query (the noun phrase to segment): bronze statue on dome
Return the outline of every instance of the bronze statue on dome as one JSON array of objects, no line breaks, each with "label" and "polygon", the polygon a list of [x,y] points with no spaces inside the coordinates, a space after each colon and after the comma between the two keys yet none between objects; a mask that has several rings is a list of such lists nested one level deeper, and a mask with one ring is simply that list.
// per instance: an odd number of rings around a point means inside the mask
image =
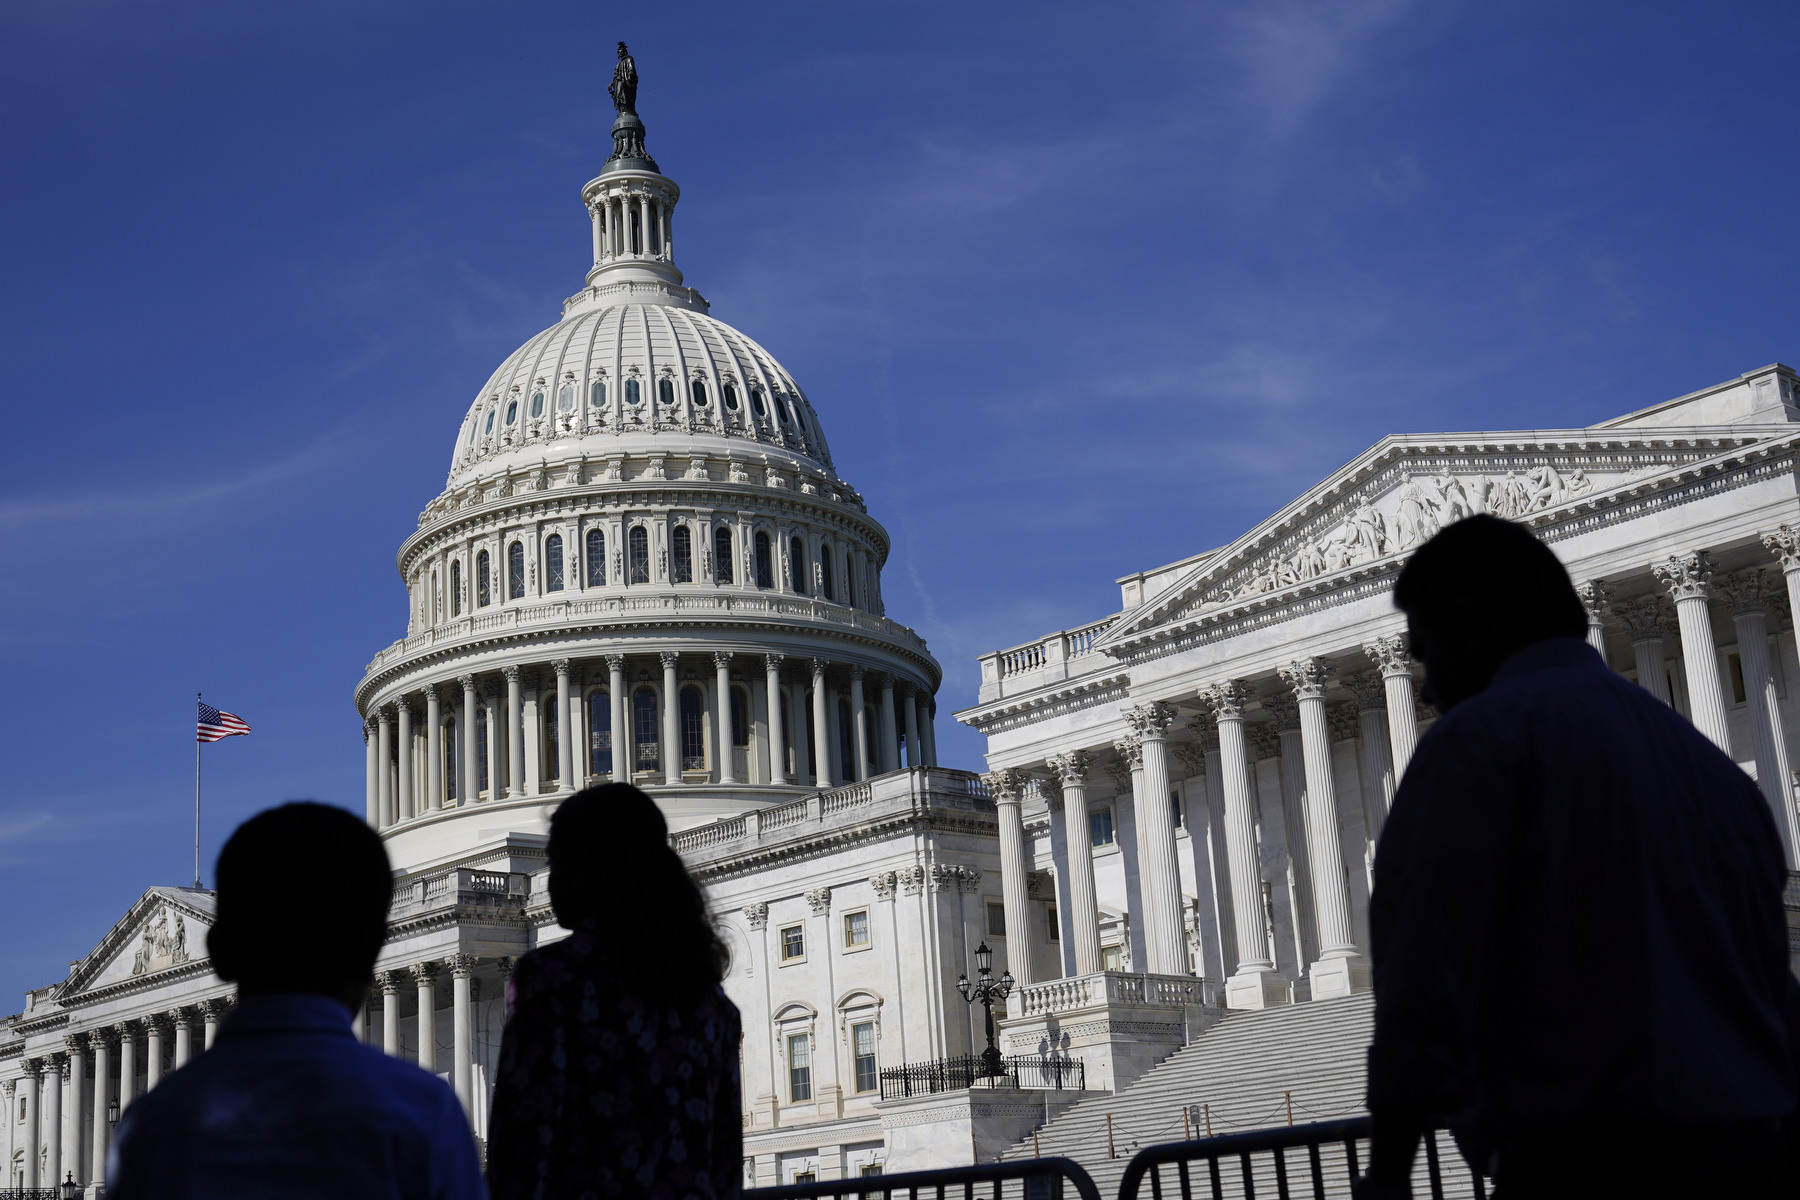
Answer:
[{"label": "bronze statue on dome", "polygon": [[635,105],[638,83],[638,77],[633,59],[628,52],[626,42],[620,41],[618,45],[618,60],[609,90],[616,110],[621,113],[635,113]]}]

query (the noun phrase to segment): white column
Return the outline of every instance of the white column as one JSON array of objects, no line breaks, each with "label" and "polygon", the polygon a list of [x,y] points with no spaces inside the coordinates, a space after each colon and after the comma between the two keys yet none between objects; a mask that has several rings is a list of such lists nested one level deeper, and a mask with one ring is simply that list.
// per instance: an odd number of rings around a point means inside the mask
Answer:
[{"label": "white column", "polygon": [[678,785],[681,781],[681,736],[679,717],[677,668],[679,652],[665,651],[660,653],[663,685],[662,694],[662,730],[661,735],[665,784]]},{"label": "white column", "polygon": [[1364,652],[1378,667],[1385,695],[1386,721],[1394,785],[1396,789],[1417,743],[1417,712],[1415,704],[1410,660],[1404,635],[1393,635],[1373,640],[1364,646]]},{"label": "white column", "polygon": [[814,767],[816,787],[822,790],[834,786],[830,768],[831,756],[830,724],[828,720],[825,681],[826,661],[820,658],[813,658],[811,662],[812,678],[812,711],[815,757]]},{"label": "white column", "polygon": [[1671,702],[1663,644],[1666,613],[1662,597],[1652,594],[1619,606],[1618,611],[1627,624],[1632,638],[1638,684],[1667,705]]},{"label": "white column", "polygon": [[365,760],[365,818],[370,827],[379,830],[381,826],[380,813],[380,796],[378,772],[378,748],[374,720],[370,718],[364,720]]},{"label": "white column", "polygon": [[384,1052],[390,1056],[400,1055],[399,1014],[397,994],[401,984],[400,974],[396,971],[381,971],[376,974],[375,981],[382,994],[382,1022],[383,1030],[382,1047]]},{"label": "white column", "polygon": [[478,702],[475,675],[465,673],[457,679],[462,689],[461,756],[461,781],[458,788],[459,806],[471,804],[475,799],[483,785],[479,777],[479,749],[477,743],[477,714]]},{"label": "white column", "polygon": [[1727,581],[1725,590],[1732,607],[1741,671],[1749,711],[1751,738],[1759,785],[1770,805],[1786,851],[1789,870],[1794,870],[1800,845],[1800,823],[1796,816],[1788,754],[1781,723],[1779,703],[1771,668],[1766,621],[1765,576],[1761,569],[1753,568],[1736,573]]},{"label": "white column", "polygon": [[621,654],[607,655],[609,674],[609,705],[611,709],[613,782],[627,783],[631,782],[632,757],[635,752],[634,732],[629,723],[630,710],[625,700],[625,656]]},{"label": "white column", "polygon": [[768,726],[770,783],[776,785],[788,783],[785,740],[783,729],[783,702],[780,679],[783,656],[779,654],[765,654],[767,719]]},{"label": "white column", "polygon": [[146,1018],[146,1092],[155,1088],[160,1081],[162,1071],[164,1018],[159,1014]]},{"label": "white column", "polygon": [[453,1059],[452,1076],[453,1088],[467,1115],[473,1116],[473,1099],[471,1087],[471,1021],[470,980],[475,960],[471,956],[459,954],[446,959],[453,975]]},{"label": "white column", "polygon": [[1226,1006],[1231,1009],[1258,1009],[1292,1003],[1289,981],[1277,972],[1265,927],[1261,869],[1258,860],[1256,811],[1242,709],[1254,693],[1245,680],[1228,680],[1201,690],[1201,695],[1212,707],[1218,728],[1226,842],[1238,960],[1235,972],[1226,982]]},{"label": "white column", "polygon": [[82,1166],[82,1148],[81,1130],[87,1094],[87,1075],[85,1057],[86,1035],[71,1035],[64,1040],[69,1047],[67,1062],[68,1078],[68,1092],[60,1115],[62,1136],[63,1169],[74,1174],[77,1182],[85,1182]]},{"label": "white column", "polygon": [[[1306,794],[1305,763],[1297,702],[1291,694],[1265,696],[1263,705],[1275,718],[1280,747],[1280,769],[1284,832],[1289,853],[1289,878],[1286,882],[1294,915],[1297,970],[1303,971],[1306,964],[1317,959],[1317,940],[1314,929],[1314,906],[1309,854],[1306,843],[1304,807]],[[1409,674],[1406,682],[1407,696],[1411,695]]]},{"label": "white column", "polygon": [[1062,814],[1069,874],[1069,929],[1077,975],[1093,974],[1101,969],[1101,951],[1098,927],[1098,913],[1091,840],[1085,794],[1085,783],[1090,764],[1085,752],[1076,750],[1048,758],[1046,765],[1055,774],[1061,790]]},{"label": "white column", "polygon": [[173,1018],[175,1029],[175,1040],[173,1056],[173,1066],[177,1071],[187,1064],[192,1055],[192,1033],[194,1018],[190,1010],[183,1008],[175,1011]]},{"label": "white column", "polygon": [[203,1039],[202,1046],[203,1050],[210,1050],[215,1040],[220,1016],[224,1008],[223,1002],[214,998],[202,1002]]},{"label": "white column", "polygon": [[865,705],[864,668],[853,664],[850,668],[850,707],[854,763],[845,770],[846,781],[866,779],[869,774],[869,744],[867,715]]},{"label": "white column", "polygon": [[903,714],[907,747],[907,767],[917,767],[924,765],[921,749],[916,699],[919,692],[915,685],[908,683],[903,686],[902,696]]},{"label": "white column", "polygon": [[92,1102],[92,1123],[89,1160],[91,1182],[103,1182],[109,1137],[108,1110],[112,1097],[111,1052],[106,1031],[97,1031],[89,1038],[94,1054],[94,1076]]},{"label": "white column", "polygon": [[602,233],[604,202],[596,204],[590,208],[590,214],[592,230],[592,242],[594,265],[599,265],[602,257]]},{"label": "white column", "polygon": [[439,966],[434,961],[414,965],[410,969],[415,981],[418,1005],[418,1040],[417,1063],[420,1068],[432,1074],[436,1074],[435,1017],[435,993],[434,982]]},{"label": "white column", "polygon": [[509,665],[502,668],[507,691],[505,720],[508,798],[522,797],[525,793],[525,769],[521,667]]},{"label": "white column", "polygon": [[119,1090],[119,1102],[121,1115],[135,1097],[137,1023],[133,1020],[115,1024],[114,1031],[120,1044]]},{"label": "white column", "polygon": [[490,802],[501,799],[505,793],[502,778],[504,754],[502,705],[498,685],[490,683],[483,691],[483,704],[486,714],[484,742],[487,753],[487,770],[483,785],[487,789]]},{"label": "white column", "polygon": [[1762,535],[1762,542],[1778,560],[1784,574],[1790,610],[1790,618],[1798,637],[1800,637],[1800,530],[1783,523],[1775,532]]},{"label": "white column", "polygon": [[935,743],[935,700],[922,690],[916,695],[916,702],[919,707],[919,721],[922,744],[923,761],[926,766],[934,767],[938,765]]},{"label": "white column", "polygon": [[1387,814],[1391,810],[1397,785],[1390,752],[1391,740],[1386,718],[1386,689],[1384,680],[1372,672],[1347,678],[1344,682],[1356,697],[1359,722],[1360,748],[1365,814],[1370,842],[1376,841]]},{"label": "white column", "polygon": [[719,766],[718,780],[722,784],[737,784],[734,761],[735,749],[732,725],[732,688],[730,674],[731,652],[715,651],[712,656],[715,667],[716,724],[717,734],[715,743]]},{"label": "white column", "polygon": [[379,827],[384,829],[394,823],[394,804],[392,770],[393,762],[390,719],[388,710],[382,707],[377,715],[378,804]]},{"label": "white column", "polygon": [[442,705],[436,685],[427,685],[424,690],[427,704],[426,718],[427,728],[426,811],[438,811],[443,808],[444,780],[442,757]]},{"label": "white column", "polygon": [[1282,679],[1293,689],[1299,709],[1307,791],[1306,805],[1309,861],[1312,870],[1317,932],[1321,958],[1309,968],[1314,1000],[1366,991],[1371,987],[1370,965],[1354,944],[1349,914],[1348,895],[1338,827],[1331,757],[1331,743],[1324,705],[1327,665],[1318,658],[1293,661],[1279,669]]},{"label": "white column", "polygon": [[63,1094],[67,1064],[66,1054],[51,1055],[45,1078],[40,1109],[43,1116],[43,1144],[46,1182],[59,1183],[64,1179],[62,1164],[64,1149],[63,1126]]},{"label": "white column", "polygon": [[1124,713],[1139,741],[1142,766],[1141,787],[1135,799],[1139,841],[1144,856],[1138,867],[1144,906],[1144,930],[1149,972],[1176,975],[1190,973],[1182,915],[1182,889],[1179,871],[1165,736],[1175,712],[1158,701],[1133,706]]},{"label": "white column", "polygon": [[893,675],[884,673],[881,678],[880,695],[880,709],[882,762],[881,767],[883,771],[892,771],[901,768],[898,743]]},{"label": "white column", "polygon": [[556,675],[558,764],[560,790],[566,793],[575,790],[574,732],[575,724],[571,719],[572,692],[571,681],[571,663],[568,658],[554,659],[552,665]]},{"label": "white column", "polygon": [[1005,913],[1007,942],[1005,964],[1020,984],[1035,982],[1038,976],[1035,970],[1032,931],[1027,911],[1026,851],[1021,812],[1022,791],[1026,781],[1021,771],[1005,769],[984,776],[997,808],[1003,908]]},{"label": "white column", "polygon": [[409,697],[401,696],[396,700],[397,718],[397,790],[395,820],[406,820],[414,815],[415,796],[413,782],[414,749],[411,720],[412,711]]},{"label": "white column", "polygon": [[1677,611],[1692,719],[1696,727],[1727,754],[1731,751],[1717,655],[1708,607],[1713,569],[1704,552],[1692,552],[1682,555],[1672,555],[1652,567],[1656,578],[1668,587]]},{"label": "white column", "polygon": [[24,1097],[23,1127],[24,1135],[24,1187],[28,1190],[39,1187],[40,1111],[40,1103],[48,1074],[41,1059],[27,1059],[23,1064],[25,1072],[23,1093]]},{"label": "white column", "polygon": [[580,790],[599,782],[591,775],[591,725],[592,713],[587,709],[588,699],[579,674],[571,678],[571,689],[565,724],[570,743],[570,759],[574,778],[566,785],[572,790]]},{"label": "white column", "polygon": [[1591,580],[1576,586],[1575,590],[1582,603],[1587,616],[1587,640],[1600,656],[1603,663],[1607,661],[1607,655],[1604,632],[1604,617],[1609,610],[1612,591],[1602,580]]}]

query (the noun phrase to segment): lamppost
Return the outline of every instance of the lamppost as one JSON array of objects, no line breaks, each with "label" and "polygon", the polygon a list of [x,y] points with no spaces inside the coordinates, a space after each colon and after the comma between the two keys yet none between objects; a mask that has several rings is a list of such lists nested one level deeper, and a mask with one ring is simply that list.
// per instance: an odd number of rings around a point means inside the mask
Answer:
[{"label": "lamppost", "polygon": [[65,1181],[56,1189],[60,1192],[61,1200],[75,1200],[81,1195],[82,1187],[73,1180],[72,1171],[70,1171]]},{"label": "lamppost", "polygon": [[986,1048],[980,1056],[982,1066],[979,1078],[998,1078],[1004,1075],[1001,1053],[996,1046],[992,1008],[994,1001],[1004,1001],[1014,986],[1015,979],[1008,970],[997,981],[993,979],[991,968],[992,952],[984,941],[976,949],[977,981],[972,985],[966,973],[959,976],[957,986],[966,1003],[983,1003],[985,1018]]}]

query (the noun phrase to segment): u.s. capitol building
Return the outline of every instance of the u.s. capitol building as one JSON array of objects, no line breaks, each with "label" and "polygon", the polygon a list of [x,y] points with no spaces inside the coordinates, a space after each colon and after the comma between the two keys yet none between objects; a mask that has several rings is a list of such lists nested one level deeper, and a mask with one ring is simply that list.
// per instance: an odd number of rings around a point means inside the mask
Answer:
[{"label": "u.s. capitol building", "polygon": [[[1076,1128],[1083,1098],[1114,1092],[1121,1114],[1144,1075],[1260,1019],[1234,1010],[1363,1011],[1372,845],[1428,710],[1387,593],[1407,551],[1462,515],[1489,511],[1528,523],[1565,559],[1589,606],[1591,639],[1613,665],[1686,713],[1761,782],[1791,853],[1799,842],[1790,747],[1800,673],[1792,629],[1800,597],[1800,379],[1778,364],[1587,429],[1388,437],[1231,544],[1121,579],[1121,611],[983,658],[981,691],[957,717],[988,736],[988,775],[938,767],[933,733],[941,671],[920,637],[885,614],[881,575],[889,537],[833,463],[819,410],[768,351],[717,318],[675,265],[673,216],[680,192],[644,149],[642,124],[628,104],[614,126],[614,154],[584,188],[593,264],[559,320],[508,357],[476,393],[454,434],[449,476],[397,556],[410,601],[406,635],[376,655],[354,694],[363,725],[367,820],[383,834],[396,874],[391,930],[358,1034],[447,1078],[484,1136],[506,975],[518,955],[558,935],[545,890],[546,819],[560,799],[593,782],[631,781],[655,796],[710,899],[732,958],[725,987],[742,1012],[746,1180],[767,1185],[1030,1152],[1033,1126]],[[211,893],[153,886],[60,981],[27,993],[23,1011],[0,1021],[0,1097],[8,1187],[97,1181],[118,1109],[207,1046],[231,996],[204,957]],[[999,1029],[1018,1087],[969,1089],[944,1065],[983,1048],[982,1015],[955,986],[984,940],[1016,982]],[[1278,1075],[1281,1039],[1259,1052]]]}]

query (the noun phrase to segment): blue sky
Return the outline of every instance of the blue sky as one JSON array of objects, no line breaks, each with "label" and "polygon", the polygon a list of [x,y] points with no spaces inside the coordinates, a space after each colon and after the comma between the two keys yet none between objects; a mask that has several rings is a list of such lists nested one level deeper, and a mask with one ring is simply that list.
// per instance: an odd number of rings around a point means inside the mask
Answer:
[{"label": "blue sky", "polygon": [[633,43],[651,152],[684,189],[676,248],[689,282],[796,374],[824,419],[838,465],[895,539],[884,586],[891,613],[924,633],[946,669],[938,740],[947,764],[979,768],[981,742],[946,718],[974,698],[977,654],[1114,611],[1118,577],[1228,540],[1388,432],[1580,426],[1800,354],[1794,243],[1797,8],[1781,4],[1427,4],[1393,0],[1180,4],[936,4],[184,3],[15,0],[1,11],[0,343],[9,378],[0,488],[4,661],[0,868],[9,899],[0,959],[0,1013],[90,948],[145,886],[190,878],[192,692],[251,719],[257,733],[209,748],[205,860],[250,811],[301,795],[361,806],[362,747],[349,693],[368,658],[404,630],[394,551],[441,485],[459,418],[488,373],[580,286],[589,239],[577,192],[606,156],[612,43]]}]

